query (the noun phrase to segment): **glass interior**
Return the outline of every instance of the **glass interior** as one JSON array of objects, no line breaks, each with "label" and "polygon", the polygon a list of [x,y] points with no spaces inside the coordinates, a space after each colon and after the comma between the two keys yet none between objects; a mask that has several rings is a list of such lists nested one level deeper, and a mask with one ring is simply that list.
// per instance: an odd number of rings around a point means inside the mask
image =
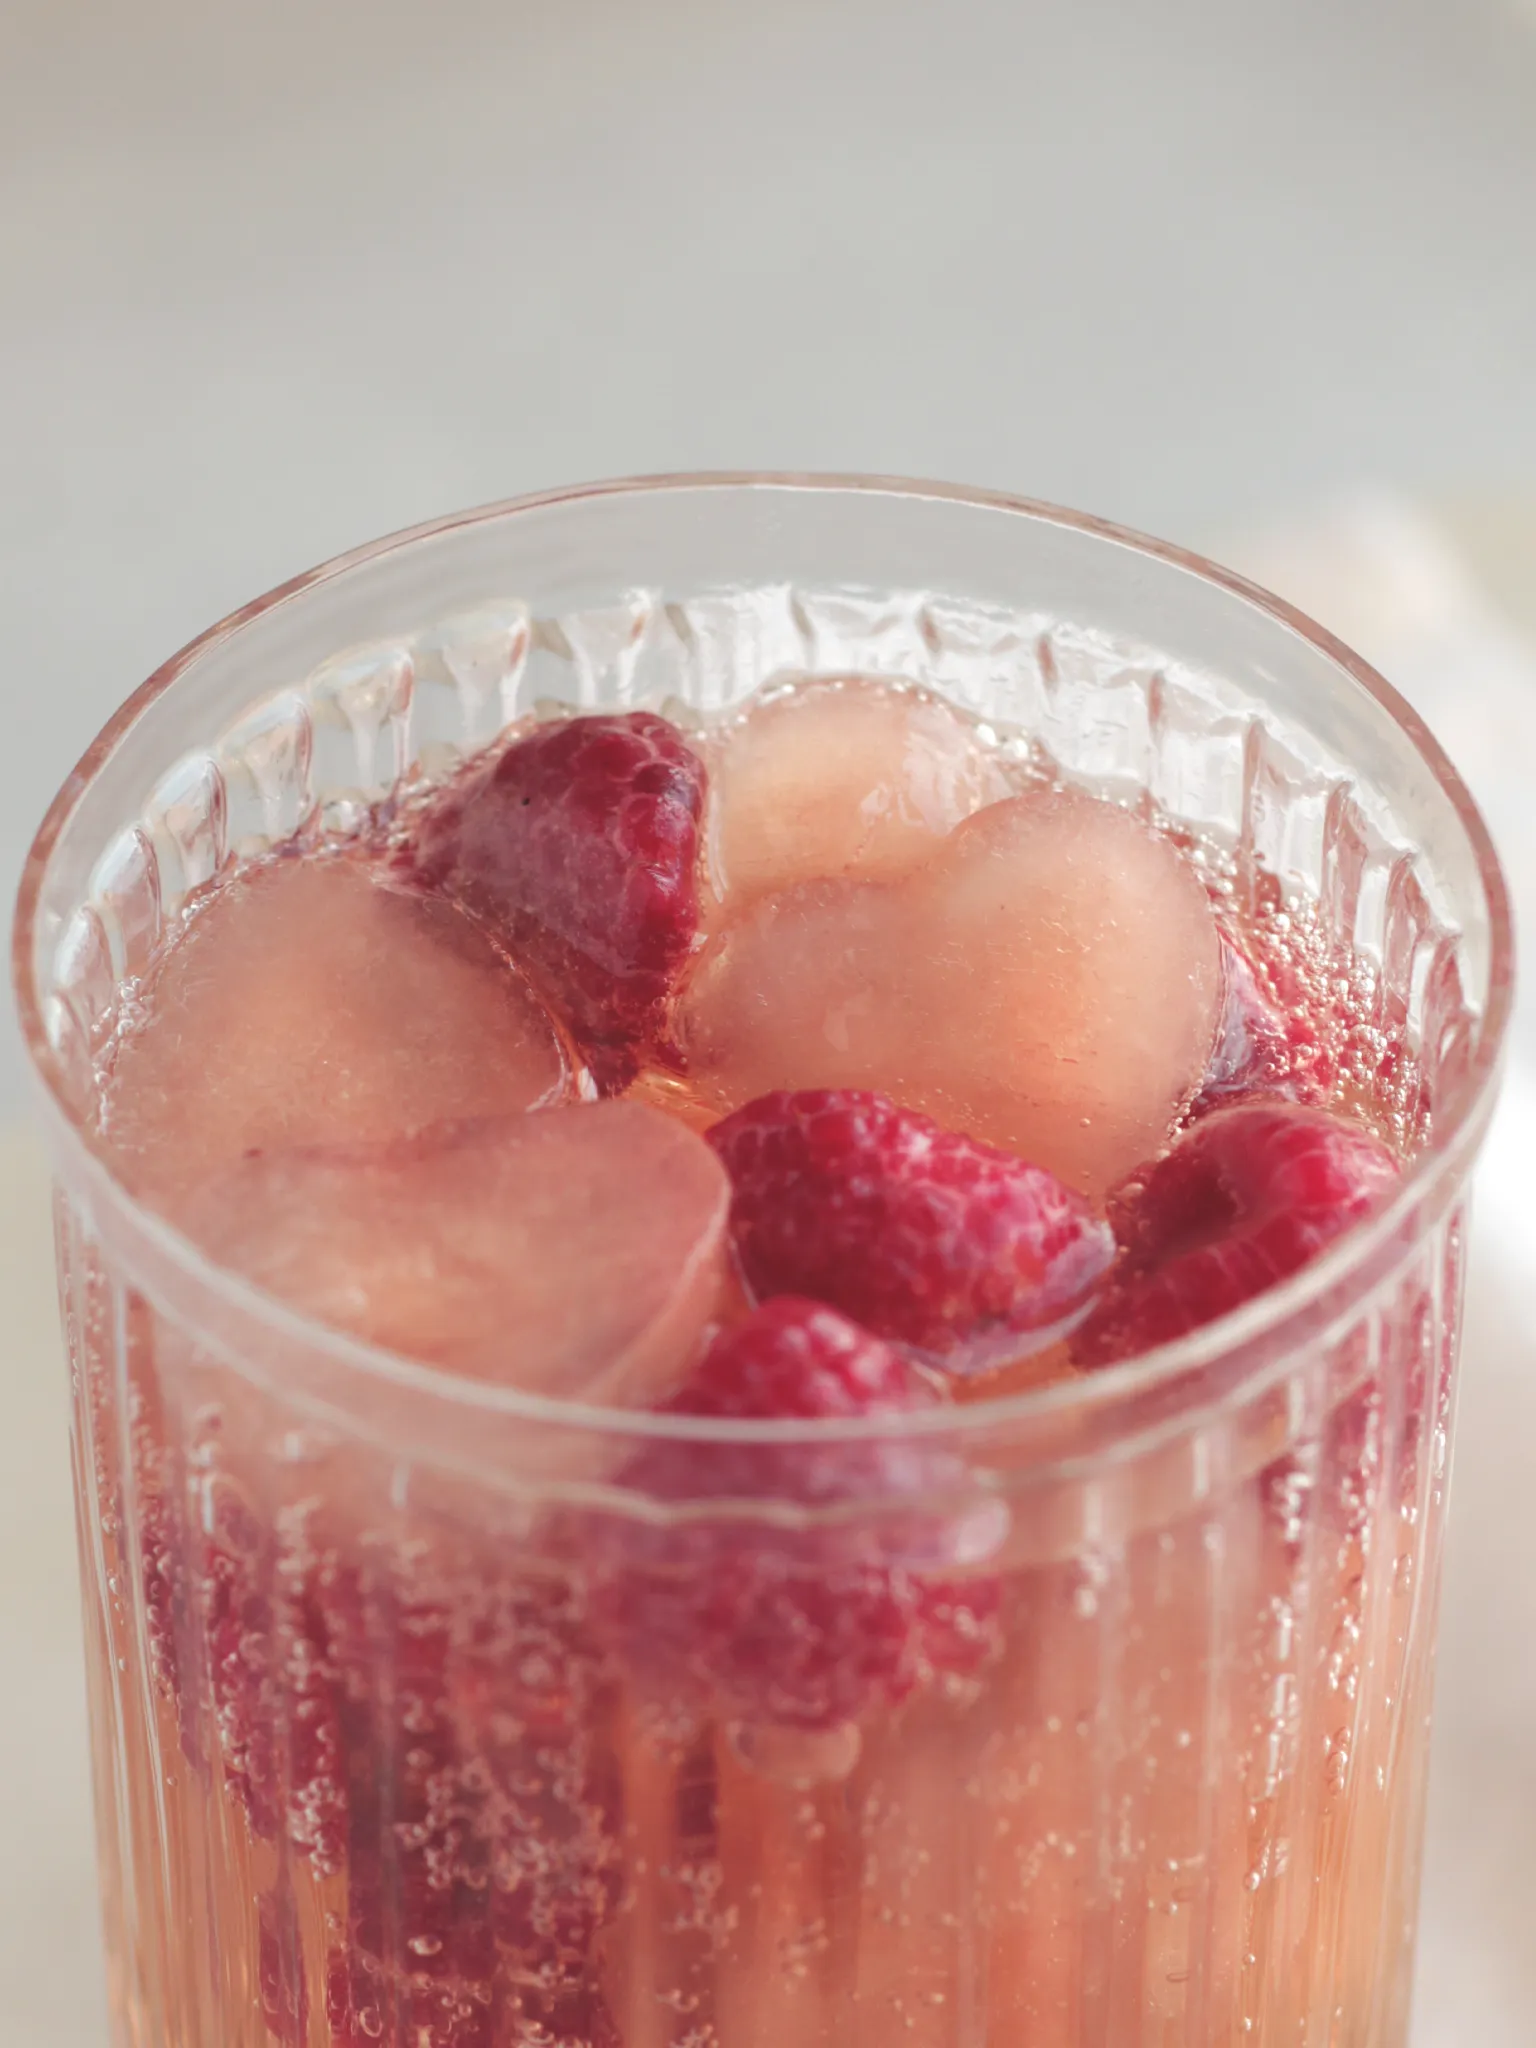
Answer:
[{"label": "glass interior", "polygon": [[[1403,2047],[1460,1304],[1464,1178],[1490,1107],[1510,991],[1508,912],[1482,824],[1435,745],[1377,677],[1278,603],[1182,553],[1045,508],[933,489],[789,479],[686,479],[570,493],[472,514],[362,551],[260,601],[171,661],[103,734],[43,824],[15,933],[17,986],[54,1150],[109,1978],[119,2048],[954,2048]],[[1248,890],[1277,881],[1373,972],[1374,1003],[1415,1045],[1434,1111],[1431,1141],[1390,1208],[1290,1282],[1183,1343],[1088,1378],[1001,1401],[857,1424],[737,1423],[603,1413],[451,1379],[318,1328],[215,1268],[122,1190],[88,1136],[93,1040],[190,890],[305,826],[345,831],[404,774],[438,772],[538,705],[657,705],[687,723],[781,675],[854,671],[925,682],[1073,781],[1201,835]],[[890,1467],[923,1480],[816,1510],[774,1499],[666,1502],[631,1476],[642,1438],[795,1438],[942,1437]]]},{"label": "glass interior", "polygon": [[[406,774],[437,774],[539,704],[664,707],[682,718],[718,713],[778,675],[858,672],[906,677],[934,688],[1094,793],[1146,808],[1228,852],[1247,887],[1266,872],[1318,908],[1342,947],[1379,967],[1379,1004],[1407,1021],[1434,1101],[1434,1141],[1388,1212],[1287,1284],[1215,1327],[1125,1367],[933,1424],[1013,1442],[1035,1462],[1083,1454],[1083,1429],[1120,1438],[1255,1385],[1351,1302],[1382,1283],[1457,1186],[1487,1118],[1510,995],[1510,935],[1503,884],[1482,823],[1458,778],[1413,714],[1365,664],[1278,601],[1182,551],[1044,506],[927,486],[805,478],[703,477],[575,490],[467,514],[360,549],[256,601],[169,661],[107,728],[49,812],[25,876],[14,943],[18,996],[62,1174],[90,1194],[100,1226],[158,1295],[226,1345],[248,1371],[291,1374],[315,1405],[374,1432],[426,1427],[443,1452],[530,1469],[528,1424],[613,1434],[691,1427],[582,1411],[501,1390],[460,1387],[310,1325],[220,1274],[116,1187],[85,1141],[93,1036],[181,903],[228,861],[283,841],[308,820],[344,830]],[[693,1423],[706,1436],[775,1426]]]}]

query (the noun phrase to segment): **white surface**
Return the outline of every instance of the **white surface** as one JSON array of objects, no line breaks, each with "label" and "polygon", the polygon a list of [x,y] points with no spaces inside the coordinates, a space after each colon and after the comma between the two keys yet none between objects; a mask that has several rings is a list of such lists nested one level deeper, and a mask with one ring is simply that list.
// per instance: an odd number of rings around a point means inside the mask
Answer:
[{"label": "white surface", "polygon": [[[6,892],[42,805],[108,711],[181,641],[285,575],[373,534],[455,506],[577,477],[692,466],[850,467],[943,476],[1063,499],[1194,542],[1365,478],[1422,494],[1536,478],[1536,21],[1512,0],[947,0],[759,0],[757,5],[593,0],[0,0],[0,731],[0,888]],[[15,1100],[15,1059],[0,1056],[0,1108]]]}]

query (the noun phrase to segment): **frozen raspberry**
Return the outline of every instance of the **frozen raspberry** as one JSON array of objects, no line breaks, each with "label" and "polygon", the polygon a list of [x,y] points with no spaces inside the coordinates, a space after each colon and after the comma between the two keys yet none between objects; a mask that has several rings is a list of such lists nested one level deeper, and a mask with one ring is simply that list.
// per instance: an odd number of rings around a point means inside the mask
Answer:
[{"label": "frozen raspberry", "polygon": [[[918,1438],[770,1444],[661,1442],[635,1457],[620,1483],[655,1502],[719,1502],[716,1515],[660,1526],[650,1520],[612,1528],[594,1602],[638,1677],[666,1691],[700,1692],[731,1719],[814,1730],[829,1728],[901,1699],[923,1682],[963,1681],[994,1647],[998,1590],[994,1577],[956,1571],[982,1561],[1002,1536],[1003,1509],[965,1496],[967,1474],[956,1457]],[[747,1420],[903,1416],[933,1399],[899,1354],[824,1305],[784,1296],[721,1334],[668,1412]],[[867,1501],[871,1512],[806,1526],[752,1515],[752,1504],[768,1502],[812,1510]]]},{"label": "frozen raspberry", "polygon": [[666,1059],[666,1009],[673,985],[693,945],[698,919],[696,866],[706,778],[703,764],[672,725],[652,712],[580,717],[535,731],[506,748],[485,776],[447,797],[424,822],[411,858],[418,878],[459,898],[486,921],[563,1016],[601,1088],[615,1091],[633,1077],[643,1050]]},{"label": "frozen raspberry", "polygon": [[1073,1357],[1081,1365],[1105,1365],[1186,1333],[1235,1308],[1300,1268],[1329,1241],[1377,1206],[1397,1180],[1398,1164],[1379,1139],[1325,1110],[1274,1100],[1257,1100],[1215,1111],[1199,1123],[1162,1159],[1121,1188],[1110,1208],[1123,1256],[1109,1286],[1073,1340]]},{"label": "frozen raspberry", "polygon": [[1046,1171],[867,1091],[839,1090],[770,1093],[731,1115],[707,1134],[732,1178],[732,1241],[746,1284],[757,1299],[792,1292],[829,1302],[878,1335],[954,1365],[985,1363],[1014,1346],[1019,1333],[1046,1330],[1082,1304],[1114,1255],[1113,1235],[1083,1199]]},{"label": "frozen raspberry", "polygon": [[1300,1001],[1285,1007],[1269,994],[1253,962],[1225,929],[1221,933],[1223,999],[1216,1039],[1203,1085],[1189,1113],[1191,1121],[1227,1104],[1256,1095],[1278,1095],[1302,1102],[1315,1102],[1325,1096],[1334,1078],[1336,1065],[1306,1004]]}]

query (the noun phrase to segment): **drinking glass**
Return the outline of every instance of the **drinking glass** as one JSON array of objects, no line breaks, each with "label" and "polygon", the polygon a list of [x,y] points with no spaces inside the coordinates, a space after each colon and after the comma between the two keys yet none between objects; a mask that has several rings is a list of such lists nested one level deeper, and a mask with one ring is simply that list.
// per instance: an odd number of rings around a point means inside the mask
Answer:
[{"label": "drinking glass", "polygon": [[[1181,550],[1043,505],[935,486],[805,477],[680,477],[557,492],[444,520],[349,554],[255,601],[171,659],[110,722],[52,805],[21,886],[13,971],[54,1165],[111,2010],[120,2048],[1227,2048],[1401,2048],[1406,2025],[1457,1349],[1467,1177],[1490,1112],[1512,977],[1506,893],[1483,826],[1456,774],[1412,712],[1361,660],[1277,600]],[[1102,1373],[916,1418],[771,1424],[610,1413],[446,1376],[312,1323],[213,1264],[119,1184],[93,1130],[94,1063],[113,1016],[186,902],[237,859],[357,826],[408,776],[438,775],[540,705],[717,715],[777,676],[908,677],[952,699],[1016,754],[1188,836],[1242,909],[1278,900],[1365,975],[1364,1033],[1407,1043],[1427,1137],[1390,1205],[1295,1276],[1216,1325]],[[794,1663],[837,1677],[838,1621],[872,1564],[967,1640],[881,1690],[836,1685],[808,1711]],[[837,1508],[731,1492],[730,1474],[833,1456],[869,1475]],[[717,1677],[755,1645],[789,1664],[757,1704]],[[704,1478],[684,1503],[646,1482],[684,1444]]]}]

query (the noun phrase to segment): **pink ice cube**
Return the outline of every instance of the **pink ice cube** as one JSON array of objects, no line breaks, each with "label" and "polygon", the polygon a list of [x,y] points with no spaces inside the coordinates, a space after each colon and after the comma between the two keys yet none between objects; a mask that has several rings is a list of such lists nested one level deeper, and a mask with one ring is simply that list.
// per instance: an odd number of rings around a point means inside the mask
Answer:
[{"label": "pink ice cube", "polygon": [[250,1147],[382,1140],[442,1119],[500,1114],[559,1099],[566,1089],[566,1062],[554,1028],[522,978],[458,909],[380,886],[353,860],[280,858],[225,882],[200,908],[149,979],[141,1021],[127,1032],[111,1065],[103,1117],[104,1132],[130,1182],[149,1190],[192,1183]]},{"label": "pink ice cube", "polygon": [[722,1291],[728,1182],[711,1148],[682,1124],[641,1103],[613,1101],[441,1125],[386,1143],[301,1146],[248,1153],[172,1204],[172,1216],[211,1256],[320,1321],[445,1371],[543,1394],[633,1407],[664,1397],[690,1366]]},{"label": "pink ice cube", "polygon": [[761,899],[712,941],[689,987],[681,1032],[699,1085],[725,1109],[777,1088],[864,1086],[1034,1161],[1094,1198],[1158,1147],[1199,1081],[1215,1032],[1221,989],[1218,932],[1203,885],[1175,848],[1127,812],[1074,791],[1037,791],[990,805],[957,827],[928,863],[898,882],[815,880]]},{"label": "pink ice cube", "polygon": [[762,894],[815,878],[848,875],[891,880],[933,853],[935,842],[977,808],[1006,793],[1005,771],[956,712],[927,693],[858,677],[813,682],[760,703],[717,741],[711,755],[711,792],[707,825],[708,858],[714,890],[732,912]]}]

